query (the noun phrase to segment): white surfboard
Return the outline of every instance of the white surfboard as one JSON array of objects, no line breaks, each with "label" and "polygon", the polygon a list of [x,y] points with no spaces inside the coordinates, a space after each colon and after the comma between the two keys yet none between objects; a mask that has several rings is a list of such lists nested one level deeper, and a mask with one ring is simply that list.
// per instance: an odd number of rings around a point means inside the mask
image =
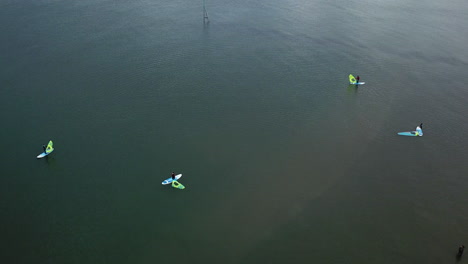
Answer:
[{"label": "white surfboard", "polygon": [[[166,185],[172,183],[173,179],[172,181],[172,177],[171,177],[167,179],[162,182],[162,185]],[[176,181],[177,180],[181,178],[182,176],[182,174],[179,174],[175,176]]]},{"label": "white surfboard", "polygon": [[51,149],[53,150],[48,153],[44,152],[38,155],[37,158],[39,159],[49,155],[50,154],[55,150],[53,149]]},{"label": "white surfboard", "polygon": [[48,154],[44,152],[42,153],[37,156],[38,160],[40,158],[42,158],[48,155]]}]

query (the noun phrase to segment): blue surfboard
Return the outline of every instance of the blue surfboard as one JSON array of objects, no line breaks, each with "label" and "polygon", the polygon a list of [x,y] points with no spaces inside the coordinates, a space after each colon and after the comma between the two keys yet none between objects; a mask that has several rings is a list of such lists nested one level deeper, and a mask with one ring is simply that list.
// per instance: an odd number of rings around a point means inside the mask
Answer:
[{"label": "blue surfboard", "polygon": [[[172,181],[172,177],[171,177],[167,179],[162,182],[162,185],[166,185],[172,183],[173,179]],[[175,176],[175,180],[177,180],[181,178],[182,176],[182,174],[179,174]]]},{"label": "blue surfboard", "polygon": [[416,134],[417,131],[409,131],[411,132],[401,132],[397,133],[398,135],[403,136],[423,136],[423,135],[422,131],[418,131],[420,133]]},{"label": "blue surfboard", "polygon": [[423,132],[421,128],[418,126],[416,129],[416,131],[402,132],[397,133],[398,135],[405,136],[423,136]]},{"label": "blue surfboard", "polygon": [[36,157],[39,158],[37,159],[42,158],[49,155],[51,152],[49,153],[44,152],[40,154]]},{"label": "blue surfboard", "polygon": [[397,133],[398,135],[403,136],[417,136],[416,133],[416,131],[413,131],[409,132],[401,132]]}]

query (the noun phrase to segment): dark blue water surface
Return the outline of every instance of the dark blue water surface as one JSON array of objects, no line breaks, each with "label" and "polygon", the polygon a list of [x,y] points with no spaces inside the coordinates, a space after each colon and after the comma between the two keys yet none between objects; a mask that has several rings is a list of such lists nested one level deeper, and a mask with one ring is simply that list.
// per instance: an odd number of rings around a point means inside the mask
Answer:
[{"label": "dark blue water surface", "polygon": [[[400,263],[453,263],[459,244],[467,243],[468,200],[466,119],[468,92],[468,6],[464,0],[442,1],[318,1],[249,1],[205,0],[210,23],[203,25],[203,1],[101,0],[64,1],[60,0],[0,1],[0,118],[1,122],[0,213],[2,263]],[[183,173],[184,191],[160,184],[172,172]],[[398,137],[396,132],[412,130],[423,121],[424,137]],[[50,139],[55,142],[55,150],[47,159],[35,159]],[[358,88],[348,84],[348,74],[359,75],[366,84]]]}]

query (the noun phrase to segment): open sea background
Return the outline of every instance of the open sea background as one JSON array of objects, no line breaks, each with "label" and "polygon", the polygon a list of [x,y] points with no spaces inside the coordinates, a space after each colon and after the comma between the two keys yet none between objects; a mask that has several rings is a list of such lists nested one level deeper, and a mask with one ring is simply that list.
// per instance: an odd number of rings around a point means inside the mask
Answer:
[{"label": "open sea background", "polygon": [[[433,0],[294,0],[205,0],[210,22],[204,26],[202,1],[168,0],[0,0],[0,139],[0,262],[5,263],[229,263],[457,263],[455,256],[459,244],[468,244],[468,156],[466,135],[468,106],[468,5],[466,0],[437,1]],[[183,173],[184,191],[160,184],[172,172]],[[424,137],[398,137],[396,132],[412,130],[423,121]],[[54,140],[55,150],[47,159],[35,159],[49,139]],[[365,85],[358,88],[348,85],[348,74],[360,75]]]}]

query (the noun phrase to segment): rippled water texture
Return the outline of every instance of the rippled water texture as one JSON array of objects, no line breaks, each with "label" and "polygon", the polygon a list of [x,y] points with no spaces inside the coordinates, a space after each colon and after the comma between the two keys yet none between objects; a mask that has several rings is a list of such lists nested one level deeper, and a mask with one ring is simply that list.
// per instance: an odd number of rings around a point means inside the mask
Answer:
[{"label": "rippled water texture", "polygon": [[[468,6],[465,1],[340,1],[249,1],[205,0],[210,22],[204,26],[202,1],[98,0],[65,1],[55,0],[0,1],[0,50],[0,100],[1,139],[0,199],[3,263],[375,263],[453,263],[459,244],[467,244],[468,196],[466,135],[467,126]],[[187,187],[184,191],[160,184],[173,171],[184,174],[179,181]],[[398,137],[396,132],[412,130],[423,121],[424,137]],[[35,160],[50,138],[55,142],[55,150],[48,159]],[[358,88],[348,84],[347,75],[359,75],[366,84]]]}]

